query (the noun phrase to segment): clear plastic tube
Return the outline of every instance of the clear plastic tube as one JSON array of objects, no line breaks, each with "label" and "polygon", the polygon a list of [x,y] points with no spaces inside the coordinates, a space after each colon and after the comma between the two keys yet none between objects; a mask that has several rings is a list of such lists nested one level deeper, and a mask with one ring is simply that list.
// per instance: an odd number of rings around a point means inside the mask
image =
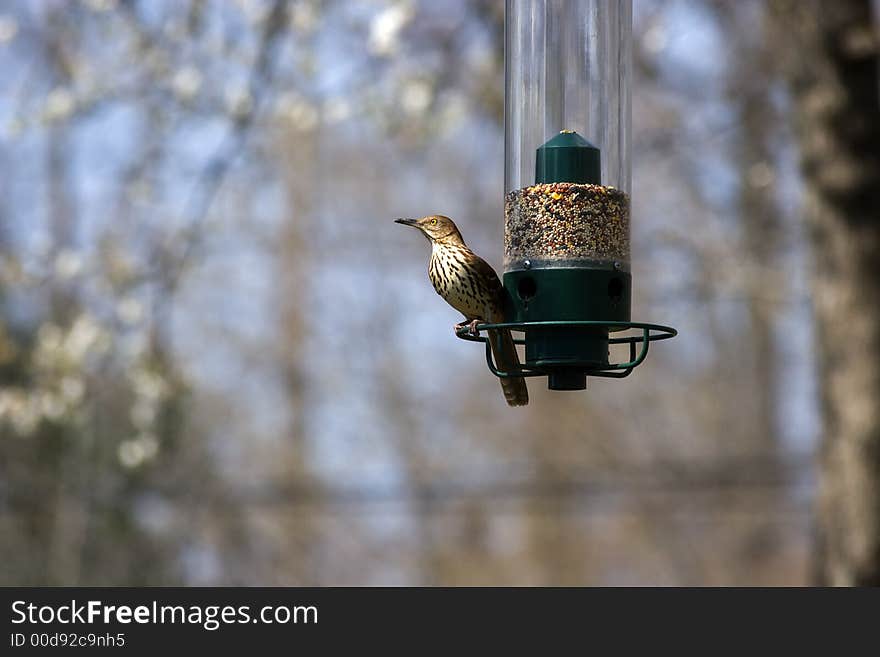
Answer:
[{"label": "clear plastic tube", "polygon": [[505,270],[520,269],[528,259],[528,266],[576,266],[629,268],[629,198],[631,182],[630,145],[631,0],[507,0],[505,30]]}]

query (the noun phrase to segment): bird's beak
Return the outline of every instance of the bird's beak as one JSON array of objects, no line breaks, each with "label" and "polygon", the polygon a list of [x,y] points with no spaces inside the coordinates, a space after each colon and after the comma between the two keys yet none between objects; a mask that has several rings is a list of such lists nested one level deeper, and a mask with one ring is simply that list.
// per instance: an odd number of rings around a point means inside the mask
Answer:
[{"label": "bird's beak", "polygon": [[395,223],[411,226],[417,226],[417,220],[409,218],[399,218],[395,219]]}]

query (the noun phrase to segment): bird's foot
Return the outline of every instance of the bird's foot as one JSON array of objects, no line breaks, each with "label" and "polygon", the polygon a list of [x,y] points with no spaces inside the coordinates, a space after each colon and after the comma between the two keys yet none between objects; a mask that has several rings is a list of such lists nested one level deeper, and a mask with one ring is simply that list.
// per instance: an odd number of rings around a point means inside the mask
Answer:
[{"label": "bird's foot", "polygon": [[480,321],[476,319],[469,322],[460,322],[454,325],[454,330],[456,334],[461,330],[467,326],[469,335],[476,337],[480,334],[476,327]]}]

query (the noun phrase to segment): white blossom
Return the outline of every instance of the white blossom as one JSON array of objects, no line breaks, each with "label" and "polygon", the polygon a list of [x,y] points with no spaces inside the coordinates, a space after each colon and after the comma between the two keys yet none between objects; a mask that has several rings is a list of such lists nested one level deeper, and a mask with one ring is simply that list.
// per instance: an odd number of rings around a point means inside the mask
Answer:
[{"label": "white blossom", "polygon": [[202,75],[199,70],[191,66],[185,66],[176,72],[171,81],[172,89],[177,97],[184,102],[190,101],[196,97],[202,87],[203,79]]},{"label": "white blossom", "polygon": [[158,440],[154,434],[150,433],[143,433],[131,439],[126,440],[120,443],[117,452],[118,459],[123,466],[129,468],[134,468],[139,466],[152,459],[157,455],[159,446]]},{"label": "white blossom", "polygon": [[135,438],[130,440],[126,440],[120,443],[117,452],[118,459],[123,466],[129,468],[135,468],[143,463],[145,456],[143,445]]},{"label": "white blossom", "polygon": [[67,407],[59,395],[51,391],[45,390],[39,390],[35,395],[39,411],[39,415],[50,420],[57,420],[63,416]]},{"label": "white blossom", "polygon": [[668,43],[668,33],[664,24],[660,22],[656,22],[644,32],[643,39],[643,44],[646,51],[651,54],[657,54],[664,50]]},{"label": "white blossom", "polygon": [[78,404],[83,398],[85,390],[85,385],[81,379],[71,375],[62,378],[60,386],[61,396],[67,404],[72,406]]},{"label": "white blossom", "polygon": [[399,35],[403,28],[412,20],[414,13],[411,3],[407,2],[397,2],[384,9],[375,16],[371,23],[368,41],[368,50],[377,55],[387,56],[393,54],[399,48]]},{"label": "white blossom", "polygon": [[62,280],[69,280],[75,277],[82,271],[83,265],[83,260],[80,254],[75,251],[68,249],[61,249],[55,259],[54,266],[54,270],[57,277]]},{"label": "white blossom", "polygon": [[65,340],[65,352],[77,363],[81,363],[90,351],[103,351],[101,339],[105,337],[103,328],[89,314],[81,313],[74,322]]},{"label": "white blossom", "polygon": [[400,100],[402,108],[408,113],[413,114],[418,114],[424,112],[429,106],[433,98],[433,90],[430,84],[423,80],[411,80],[405,83],[401,91],[401,96]]},{"label": "white blossom", "polygon": [[50,92],[46,98],[44,110],[44,117],[49,121],[59,121],[68,118],[73,112],[75,108],[75,100],[73,95],[70,90],[64,87],[57,87]]},{"label": "white blossom", "polygon": [[312,130],[316,127],[320,117],[318,111],[312,103],[305,99],[295,94],[283,94],[278,100],[277,107],[277,111],[280,116],[291,124],[292,127],[302,132],[308,132]]},{"label": "white blossom", "polygon": [[0,420],[9,422],[16,433],[22,436],[30,435],[35,429],[39,421],[40,417],[35,398],[27,395],[24,391],[16,389],[7,389],[0,391]]},{"label": "white blossom", "polygon": [[163,398],[168,392],[169,387],[166,381],[159,375],[145,368],[135,368],[128,373],[136,395],[149,399],[157,400]]},{"label": "white blossom", "polygon": [[15,407],[14,391],[7,389],[0,389],[0,421],[8,419],[14,411]]}]

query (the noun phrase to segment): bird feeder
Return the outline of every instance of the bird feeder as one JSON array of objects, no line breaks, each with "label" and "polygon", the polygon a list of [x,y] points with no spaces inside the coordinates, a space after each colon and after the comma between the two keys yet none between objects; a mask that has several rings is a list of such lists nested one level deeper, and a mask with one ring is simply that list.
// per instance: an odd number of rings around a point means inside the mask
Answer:
[{"label": "bird feeder", "polygon": [[[584,390],[587,376],[623,378],[647,357],[649,342],[675,336],[675,329],[631,321],[630,193],[631,189],[630,135],[631,0],[507,0],[505,21],[505,216],[503,284],[507,294],[506,322],[477,328],[507,327],[524,335],[517,342],[525,345],[525,362],[518,371],[500,371],[486,347],[488,366],[498,376],[547,376],[550,390]],[[615,344],[629,345],[629,358],[624,362],[611,362],[608,347]],[[486,342],[489,338],[459,330],[458,337]]]}]

